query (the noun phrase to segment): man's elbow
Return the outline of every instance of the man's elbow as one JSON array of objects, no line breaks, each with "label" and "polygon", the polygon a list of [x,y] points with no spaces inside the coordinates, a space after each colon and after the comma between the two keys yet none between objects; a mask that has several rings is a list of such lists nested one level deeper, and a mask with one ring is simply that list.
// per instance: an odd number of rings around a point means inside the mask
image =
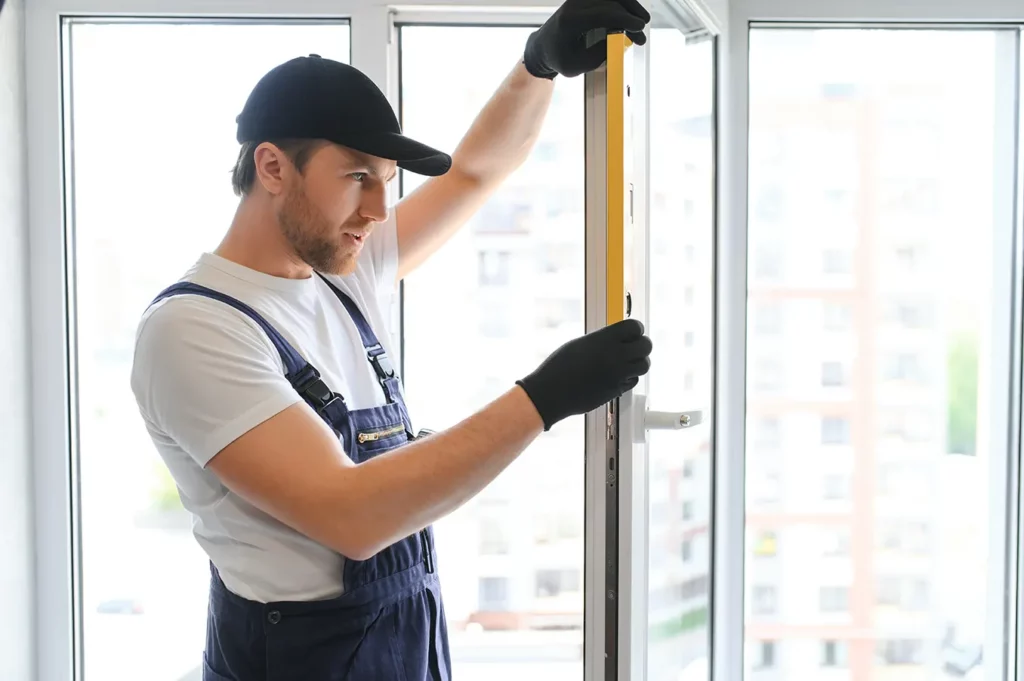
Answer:
[{"label": "man's elbow", "polygon": [[386,542],[367,535],[363,532],[357,533],[347,533],[343,536],[338,537],[331,548],[347,559],[357,561],[363,561],[368,560],[376,555],[387,546]]},{"label": "man's elbow", "polygon": [[357,513],[346,513],[341,516],[344,520],[332,534],[330,544],[332,549],[349,560],[362,561],[370,559],[392,543],[386,531],[364,514]]}]

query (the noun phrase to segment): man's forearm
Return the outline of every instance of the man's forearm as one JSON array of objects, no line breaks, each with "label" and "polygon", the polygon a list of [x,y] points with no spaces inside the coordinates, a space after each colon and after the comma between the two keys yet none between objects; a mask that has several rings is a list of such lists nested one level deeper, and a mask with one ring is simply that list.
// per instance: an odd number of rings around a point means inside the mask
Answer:
[{"label": "man's forearm", "polygon": [[398,203],[396,209],[399,255],[398,279],[402,279],[414,270],[451,238],[490,197],[505,179],[526,160],[539,134],[550,103],[554,86],[552,81],[532,76],[521,63],[512,70],[479,113],[453,154],[453,168],[443,176],[431,178]]},{"label": "man's forearm", "polygon": [[367,558],[394,542],[410,535],[454,511],[486,487],[543,431],[543,423],[532,402],[521,388],[516,387],[474,415],[449,429],[379,456],[343,472],[338,499],[342,505],[340,521],[346,526],[347,544],[356,547],[353,558]]},{"label": "man's forearm", "polygon": [[517,63],[477,116],[453,154],[453,171],[484,185],[497,185],[525,161],[538,137],[551,101],[554,88],[553,81],[532,76],[521,63]]}]

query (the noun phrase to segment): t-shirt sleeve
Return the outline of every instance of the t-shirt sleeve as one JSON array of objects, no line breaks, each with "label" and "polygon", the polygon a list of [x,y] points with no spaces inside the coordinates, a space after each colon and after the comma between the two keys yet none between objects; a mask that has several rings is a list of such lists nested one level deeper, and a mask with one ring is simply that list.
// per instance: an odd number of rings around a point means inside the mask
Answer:
[{"label": "t-shirt sleeve", "polygon": [[131,377],[131,386],[141,412],[148,425],[170,438],[204,468],[218,452],[242,435],[301,399],[285,377],[280,357],[264,332],[245,315],[223,303],[193,296],[182,296],[164,302],[145,316],[138,331]]}]

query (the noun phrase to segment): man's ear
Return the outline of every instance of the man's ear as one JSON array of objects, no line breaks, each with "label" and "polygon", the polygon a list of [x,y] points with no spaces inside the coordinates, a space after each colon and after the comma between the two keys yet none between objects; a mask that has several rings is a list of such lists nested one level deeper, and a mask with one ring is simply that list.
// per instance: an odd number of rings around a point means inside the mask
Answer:
[{"label": "man's ear", "polygon": [[288,174],[294,172],[292,163],[280,148],[269,142],[262,142],[254,151],[254,163],[256,178],[268,193],[275,196],[283,192],[288,183]]}]

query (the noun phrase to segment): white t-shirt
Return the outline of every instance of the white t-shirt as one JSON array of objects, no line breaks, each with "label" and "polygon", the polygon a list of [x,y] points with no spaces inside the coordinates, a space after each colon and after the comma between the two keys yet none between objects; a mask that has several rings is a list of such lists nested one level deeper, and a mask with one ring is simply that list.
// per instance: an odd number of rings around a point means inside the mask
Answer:
[{"label": "white t-shirt", "polygon": [[[260,511],[229,490],[205,466],[224,446],[301,399],[285,378],[281,357],[263,330],[248,317],[227,304],[189,293],[166,299],[146,310],[138,329],[130,384],[150,435],[176,483],[185,508],[193,514],[193,532],[231,591],[254,601],[313,600],[341,594],[343,557]],[[324,381],[354,409],[383,405],[387,399],[367,358],[358,330],[338,298],[317,275],[303,281],[269,276],[206,252],[182,279],[226,293],[254,308],[308,361],[319,370]],[[329,278],[357,303],[389,356],[396,359],[390,325],[397,272],[397,237],[393,214],[368,237],[353,275]]]}]

